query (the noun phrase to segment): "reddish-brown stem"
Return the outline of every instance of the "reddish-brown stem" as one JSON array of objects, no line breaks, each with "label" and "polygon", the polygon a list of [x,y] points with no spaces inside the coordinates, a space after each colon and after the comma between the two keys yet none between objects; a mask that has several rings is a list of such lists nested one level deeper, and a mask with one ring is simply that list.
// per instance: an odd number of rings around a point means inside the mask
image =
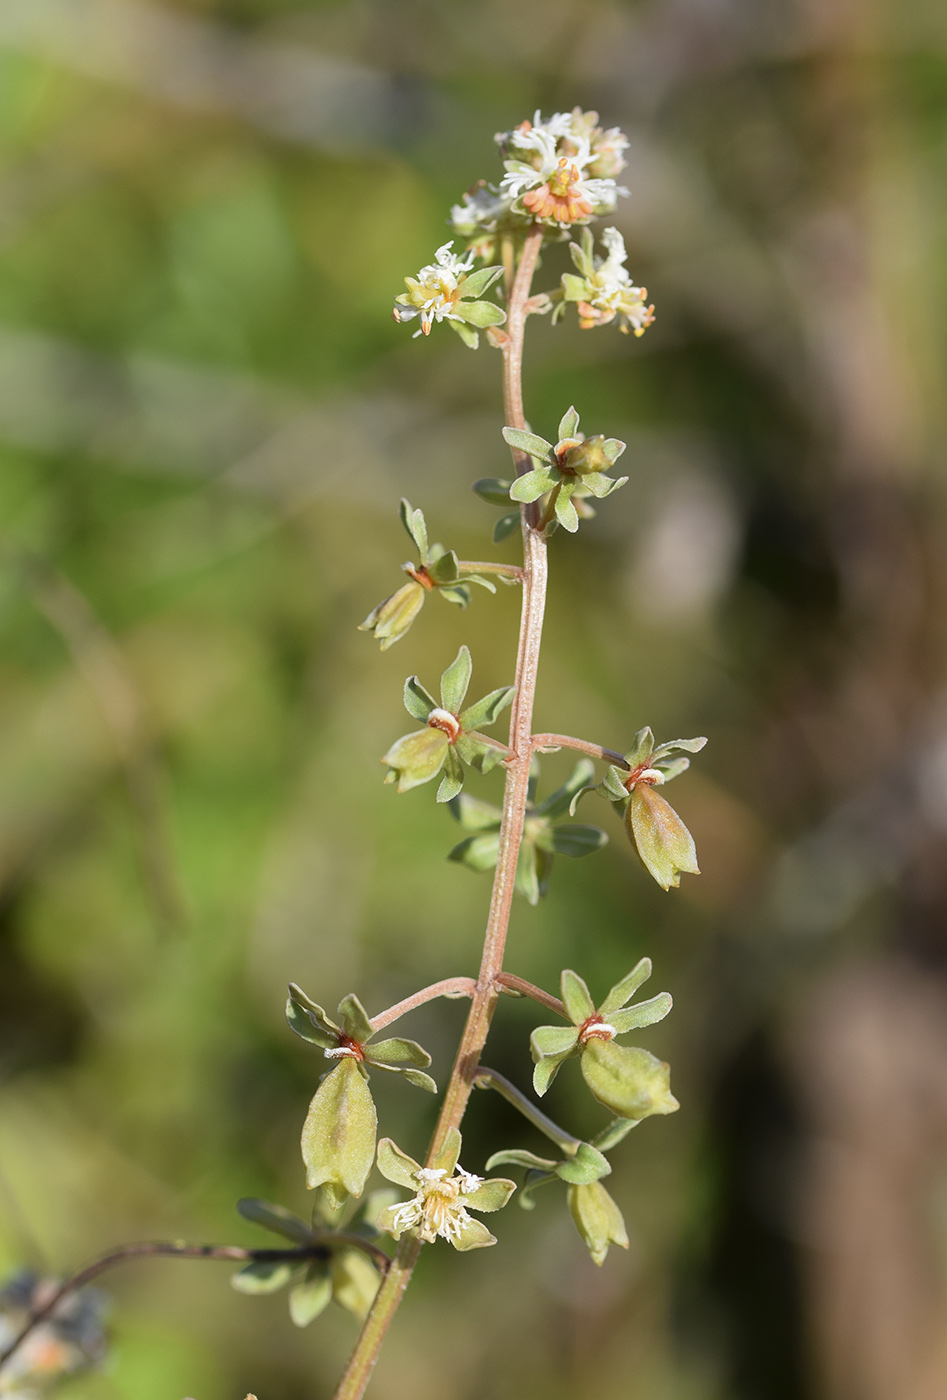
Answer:
[{"label": "reddish-brown stem", "polygon": [[532,734],[531,744],[534,751],[544,752],[564,748],[576,750],[596,759],[614,764],[629,769],[630,765],[622,754],[593,743],[564,735],[550,733]]},{"label": "reddish-brown stem", "polygon": [[[532,749],[530,739],[545,600],[547,571],[545,536],[536,529],[536,506],[521,507],[524,554],[521,616],[503,807],[497,864],[476,989],[426,1160],[429,1166],[439,1151],[449,1130],[460,1126],[471,1093],[478,1064],[499,995],[496,980],[502,966],[527,800]],[[420,1252],[421,1241],[412,1233],[402,1235],[390,1269],[381,1285],[334,1400],[360,1400],[368,1384],[383,1340],[404,1294]],[[522,349],[531,283],[543,237],[542,226],[534,225],[526,235],[509,296],[505,337],[502,343],[505,424],[520,428],[526,427],[522,399]],[[514,450],[514,462],[518,476],[531,469],[531,458]]]},{"label": "reddish-brown stem", "polygon": [[525,979],[507,972],[499,972],[494,980],[498,985],[523,994],[567,1020],[570,1019],[561,1000],[541,989]]},{"label": "reddish-brown stem", "polygon": [[372,1018],[370,1023],[373,1030],[377,1032],[423,1004],[438,997],[457,998],[474,996],[477,983],[469,977],[448,978],[420,990]]},{"label": "reddish-brown stem", "polygon": [[327,1257],[333,1248],[341,1244],[365,1252],[383,1275],[387,1273],[391,1260],[379,1247],[361,1236],[342,1232],[325,1232],[313,1235],[307,1244],[283,1248],[252,1248],[222,1245],[195,1245],[172,1242],[137,1242],[124,1245],[91,1263],[57,1288],[42,1306],[32,1314],[16,1336],[0,1353],[0,1369],[8,1361],[32,1332],[55,1313],[64,1298],[85,1286],[112,1268],[135,1259],[161,1257],[214,1260],[228,1262],[300,1262]]}]

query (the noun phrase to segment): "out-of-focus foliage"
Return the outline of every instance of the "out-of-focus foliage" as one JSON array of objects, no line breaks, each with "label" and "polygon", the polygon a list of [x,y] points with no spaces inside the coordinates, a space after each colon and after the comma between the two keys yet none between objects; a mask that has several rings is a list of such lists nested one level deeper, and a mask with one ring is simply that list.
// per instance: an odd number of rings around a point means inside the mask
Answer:
[{"label": "out-of-focus foliage", "polygon": [[[938,6],[856,0],[450,3],[446,0],[5,0],[0,7],[0,681],[0,1264],[60,1273],[122,1239],[161,1236],[265,1243],[232,1203],[256,1194],[306,1213],[298,1134],[318,1073],[282,1018],[287,981],[338,997],[355,985],[370,1014],[432,979],[474,971],[489,889],[446,858],[457,831],[426,792],[393,796],[377,759],[400,735],[403,674],[437,675],[469,643],[484,692],[512,675],[517,596],[478,592],[467,612],[430,606],[390,656],[356,630],[405,554],[396,502],[406,495],[462,559],[490,557],[495,511],[468,491],[473,478],[507,474],[495,351],[443,336],[415,341],[390,319],[391,299],[447,238],[445,216],[466,185],[500,171],[490,139],[534,110],[592,106],[632,136],[619,223],[634,283],[646,284],[658,318],[644,339],[533,318],[527,334],[526,412],[547,437],[566,404],[622,438],[628,485],[576,536],[556,535],[536,729],[583,733],[621,751],[644,722],[713,741],[674,795],[704,872],[666,895],[621,843],[557,869],[552,898],[514,911],[509,966],[548,986],[573,963],[601,987],[646,952],[679,1008],[648,1045],[673,1063],[681,1113],[635,1132],[608,1182],[631,1239],[596,1270],[558,1200],[496,1217],[496,1250],[428,1250],[372,1385],[378,1400],[626,1395],[629,1400],[912,1398],[946,1389],[943,1285],[928,1261],[945,1171],[944,921],[947,817],[944,299],[946,32]],[[216,1264],[162,1261],[115,1274],[112,1360],[70,1386],[76,1400],[329,1396],[356,1323],[336,1308],[299,1333],[280,1301],[238,1297]],[[396,1075],[375,1077],[380,1129],[420,1156],[435,1108]],[[529,1007],[503,1001],[489,1061],[523,1088],[529,1083]],[[438,1002],[406,1024],[446,1074],[464,1010]],[[478,1173],[496,1142],[496,1096],[477,1095],[464,1126],[465,1167]],[[575,1077],[562,1075],[548,1096],[554,1116],[590,1138],[603,1121]],[[535,285],[553,289],[572,262],[552,248]],[[501,777],[471,775],[470,795],[495,803]],[[535,1150],[511,1108],[501,1141]],[[566,754],[543,759],[551,789],[572,770]]]}]

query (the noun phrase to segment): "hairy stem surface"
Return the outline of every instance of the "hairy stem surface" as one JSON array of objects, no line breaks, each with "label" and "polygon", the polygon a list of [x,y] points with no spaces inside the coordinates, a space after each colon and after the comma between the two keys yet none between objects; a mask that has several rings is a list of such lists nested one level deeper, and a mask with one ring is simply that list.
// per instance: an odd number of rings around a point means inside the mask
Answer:
[{"label": "hairy stem surface", "polygon": [[[450,1128],[460,1126],[474,1083],[475,1076],[499,995],[497,979],[502,967],[527,801],[531,753],[531,731],[547,580],[546,540],[539,527],[535,505],[521,507],[524,558],[522,574],[523,592],[515,682],[498,859],[478,976],[470,1010],[426,1160],[429,1166],[439,1151]],[[387,1275],[381,1285],[334,1400],[360,1400],[368,1384],[385,1335],[404,1294],[420,1252],[421,1242],[409,1233],[402,1237]],[[505,426],[525,428],[522,394],[522,350],[530,289],[542,238],[542,228],[535,225],[526,236],[509,297],[506,335],[502,343]],[[532,468],[528,455],[513,451],[517,476]]]}]

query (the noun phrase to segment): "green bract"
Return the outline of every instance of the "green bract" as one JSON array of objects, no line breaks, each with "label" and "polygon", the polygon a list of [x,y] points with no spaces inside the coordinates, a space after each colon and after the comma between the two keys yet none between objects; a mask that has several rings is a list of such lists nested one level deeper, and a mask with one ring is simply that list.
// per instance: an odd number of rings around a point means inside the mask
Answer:
[{"label": "green bract", "polygon": [[548,495],[543,517],[553,516],[564,528],[573,533],[578,529],[578,515],[573,496],[603,498],[627,482],[628,477],[612,478],[606,474],[625,450],[625,444],[617,439],[607,439],[600,435],[586,439],[578,430],[579,416],[572,406],[559,423],[559,440],[555,446],[533,433],[508,426],[503,429],[504,439],[511,447],[532,457],[536,465],[534,469],[517,478],[509,488],[510,499],[522,503],[530,503]]},{"label": "green bract", "polygon": [[603,1263],[611,1243],[627,1249],[629,1242],[622,1215],[617,1205],[599,1180],[588,1184],[568,1186],[567,1203],[577,1230],[587,1247],[594,1263],[599,1265]]},{"label": "green bract", "polygon": [[391,1139],[382,1139],[378,1146],[378,1169],[387,1179],[415,1193],[411,1200],[388,1208],[378,1216],[378,1226],[397,1238],[407,1230],[416,1230],[422,1240],[433,1243],[437,1236],[445,1237],[457,1250],[464,1251],[494,1244],[496,1239],[482,1223],[471,1218],[466,1211],[493,1212],[505,1206],[516,1188],[513,1181],[503,1178],[481,1179],[457,1166],[461,1145],[461,1135],[456,1128],[450,1128],[443,1147],[430,1168],[424,1168],[401,1150]]},{"label": "green bract", "polygon": [[[698,752],[706,745],[706,738],[681,739],[656,745],[650,728],[644,727],[636,736],[633,746],[624,756],[628,769],[610,766],[602,783],[593,789],[621,809],[629,837],[648,871],[662,888],[678,887],[681,873],[699,873],[696,851],[690,832],[671,805],[653,789],[671,780],[687,769],[690,761],[685,754]],[[580,796],[580,792],[573,801],[572,811]]]},{"label": "green bract", "polygon": [[[255,1261],[242,1268],[231,1280],[233,1287],[246,1294],[273,1293],[295,1278],[288,1298],[291,1320],[299,1327],[305,1326],[321,1313],[332,1299],[361,1319],[366,1316],[380,1284],[379,1274],[365,1252],[341,1240],[333,1242],[332,1231],[341,1227],[341,1220],[327,1220],[318,1210],[314,1211],[312,1226],[283,1207],[254,1198],[244,1198],[237,1202],[237,1209],[243,1217],[300,1246],[317,1244],[321,1253],[306,1261],[272,1260]],[[386,1202],[387,1191],[371,1195],[345,1223],[346,1233],[374,1241],[380,1233],[371,1221]]]},{"label": "green bract", "polygon": [[385,779],[387,783],[396,782],[400,793],[431,780],[443,769],[444,774],[437,792],[437,802],[447,802],[462,790],[464,782],[464,764],[469,765],[486,774],[507,756],[507,747],[478,734],[480,726],[493,724],[513,697],[514,687],[502,687],[462,710],[472,672],[472,664],[468,647],[462,646],[456,658],[441,676],[439,706],[414,675],[405,682],[404,703],[409,714],[426,723],[426,728],[407,735],[396,741],[381,760],[390,770]]},{"label": "green bract", "polygon": [[340,1026],[295,985],[290,985],[286,1013],[292,1031],[321,1048],[326,1057],[340,1061],[324,1078],[312,1099],[302,1132],[301,1145],[310,1190],[321,1185],[334,1206],[341,1205],[347,1195],[360,1196],[373,1163],[378,1119],[367,1081],[369,1068],[402,1073],[413,1085],[435,1093],[437,1084],[423,1071],[431,1062],[430,1056],[415,1041],[393,1038],[369,1045],[374,1033],[369,1019],[357,997],[349,995],[339,1004]]},{"label": "green bract", "polygon": [[[574,796],[587,785],[595,770],[589,760],[581,760],[565,783],[541,803],[533,805],[538,778],[538,762],[534,761],[529,787],[529,796],[516,874],[516,888],[534,906],[547,892],[553,856],[557,854],[577,858],[588,854],[607,843],[607,835],[595,826],[572,823],[555,825],[556,820],[567,813]],[[453,848],[448,858],[478,871],[493,870],[497,863],[502,812],[499,808],[463,793],[451,801],[451,811],[462,827],[473,833]]]},{"label": "green bract", "polygon": [[561,974],[561,999],[572,1026],[539,1026],[533,1031],[530,1044],[535,1066],[533,1080],[536,1093],[544,1096],[564,1060],[579,1056],[582,1073],[595,1098],[619,1117],[634,1120],[675,1111],[679,1106],[669,1090],[669,1067],[644,1050],[615,1044],[616,1036],[661,1021],[671,1008],[671,996],[663,992],[644,1002],[629,1006],[630,999],[651,974],[651,960],[643,957],[633,970],[611,989],[599,1007],[595,1007],[584,979],[569,969]]},{"label": "green bract", "polygon": [[[471,597],[470,584],[477,584],[492,592],[496,591],[493,581],[467,569],[462,571],[456,553],[445,549],[438,543],[429,545],[424,513],[419,509],[413,509],[404,497],[401,502],[400,514],[403,525],[417,547],[419,558],[417,566],[405,562],[401,567],[410,580],[376,607],[359,626],[359,630],[371,631],[384,651],[406,634],[420,610],[427,594],[434,590],[450,602],[466,607]],[[514,581],[500,573],[501,580],[510,583]]]}]

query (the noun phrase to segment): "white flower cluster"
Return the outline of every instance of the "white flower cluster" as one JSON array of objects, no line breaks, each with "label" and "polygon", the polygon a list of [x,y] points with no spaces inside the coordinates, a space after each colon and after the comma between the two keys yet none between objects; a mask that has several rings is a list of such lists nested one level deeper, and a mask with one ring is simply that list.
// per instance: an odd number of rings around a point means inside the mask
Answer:
[{"label": "white flower cluster", "polygon": [[450,1177],[444,1168],[421,1168],[417,1173],[419,1188],[414,1198],[393,1209],[391,1227],[396,1234],[417,1226],[422,1240],[433,1243],[438,1235],[452,1242],[460,1237],[465,1226],[473,1224],[464,1204],[464,1198],[473,1195],[482,1184],[482,1179],[460,1168]]},{"label": "white flower cluster", "polygon": [[594,254],[591,231],[583,231],[581,241],[570,243],[570,253],[579,275],[566,273],[562,278],[563,298],[554,312],[556,320],[563,313],[566,303],[576,303],[581,327],[587,329],[616,320],[623,333],[631,332],[640,337],[654,319],[654,306],[646,304],[647,289],[634,285],[625,264],[627,254],[623,238],[618,229],[610,227],[603,230],[601,240],[607,253],[603,258]]},{"label": "white flower cluster", "polygon": [[492,234],[503,221],[521,224],[535,220],[558,229],[587,223],[591,218],[614,211],[618,196],[628,191],[617,185],[614,177],[625,165],[622,153],[629,143],[617,127],[604,132],[597,124],[597,112],[583,113],[578,107],[571,113],[556,113],[543,122],[540,113],[496,138],[505,156],[505,174],[497,188],[482,181],[463,196],[462,203],[451,208],[451,220],[456,234],[469,239]]},{"label": "white flower cluster", "polygon": [[408,293],[399,298],[393,312],[393,318],[401,323],[420,316],[420,327],[413,335],[429,334],[433,321],[439,322],[446,318],[459,319],[456,312],[460,286],[473,265],[474,253],[470,251],[464,258],[452,253],[453,239],[436,250],[434,263],[422,267],[415,278],[407,278]]}]

